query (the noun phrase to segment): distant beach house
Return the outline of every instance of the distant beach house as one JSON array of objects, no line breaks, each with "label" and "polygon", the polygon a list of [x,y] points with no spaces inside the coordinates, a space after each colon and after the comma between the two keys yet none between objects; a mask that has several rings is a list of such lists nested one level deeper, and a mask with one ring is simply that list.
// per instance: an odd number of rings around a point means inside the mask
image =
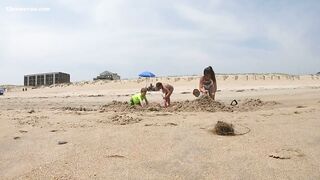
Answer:
[{"label": "distant beach house", "polygon": [[70,83],[70,75],[66,73],[58,72],[53,72],[49,73],[33,74],[23,76],[24,77],[24,85],[27,86],[33,86],[50,85],[64,83]]},{"label": "distant beach house", "polygon": [[113,73],[109,71],[105,71],[101,73],[99,73],[101,74],[92,80],[120,80],[120,77],[117,73]]}]

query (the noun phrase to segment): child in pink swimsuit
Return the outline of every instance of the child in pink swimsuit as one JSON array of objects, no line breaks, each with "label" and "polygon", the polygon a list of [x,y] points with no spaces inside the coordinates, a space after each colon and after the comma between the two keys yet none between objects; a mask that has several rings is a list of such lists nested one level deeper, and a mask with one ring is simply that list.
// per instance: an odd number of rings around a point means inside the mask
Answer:
[{"label": "child in pink swimsuit", "polygon": [[172,85],[166,84],[162,84],[161,82],[157,82],[159,83],[156,83],[156,87],[158,90],[162,89],[162,93],[163,92],[165,96],[163,97],[164,101],[164,106],[166,107],[170,106],[170,97],[172,94],[174,89]]}]

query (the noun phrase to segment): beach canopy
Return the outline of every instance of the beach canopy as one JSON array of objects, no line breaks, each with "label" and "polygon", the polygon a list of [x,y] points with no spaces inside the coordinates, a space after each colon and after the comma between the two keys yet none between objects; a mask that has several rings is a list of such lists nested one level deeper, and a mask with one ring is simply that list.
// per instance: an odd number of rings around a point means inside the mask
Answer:
[{"label": "beach canopy", "polygon": [[141,77],[155,77],[155,75],[153,73],[148,71],[145,71],[141,73],[138,75]]}]

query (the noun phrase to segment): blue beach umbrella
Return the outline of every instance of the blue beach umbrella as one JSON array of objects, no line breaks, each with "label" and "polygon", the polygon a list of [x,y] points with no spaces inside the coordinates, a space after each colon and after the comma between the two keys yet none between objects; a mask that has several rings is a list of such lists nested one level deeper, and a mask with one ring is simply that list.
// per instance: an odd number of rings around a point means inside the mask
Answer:
[{"label": "blue beach umbrella", "polygon": [[155,75],[153,73],[148,71],[145,71],[141,73],[138,75],[141,77],[155,77]]},{"label": "blue beach umbrella", "polygon": [[155,73],[154,75],[153,73],[148,71],[145,71],[139,74],[140,77],[145,77],[146,79],[146,86],[147,88],[147,83],[148,83],[147,79],[149,79],[151,77],[155,77]]}]

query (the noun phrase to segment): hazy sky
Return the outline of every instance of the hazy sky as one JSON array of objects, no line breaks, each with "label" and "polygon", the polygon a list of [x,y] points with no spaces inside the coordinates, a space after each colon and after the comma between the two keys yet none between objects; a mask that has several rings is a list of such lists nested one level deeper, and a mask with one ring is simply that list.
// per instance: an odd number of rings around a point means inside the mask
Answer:
[{"label": "hazy sky", "polygon": [[[212,65],[216,73],[245,72],[279,72],[300,74],[305,73],[315,73],[320,71],[320,0],[165,0],[56,0],[52,1],[38,0],[0,0],[0,84],[23,84],[23,74],[58,71],[70,73],[72,81],[89,80],[104,70],[117,72],[124,78],[136,77],[139,72],[146,70],[152,71],[157,75],[182,75],[201,74],[205,66]],[[34,8],[23,10],[16,8]]]}]

